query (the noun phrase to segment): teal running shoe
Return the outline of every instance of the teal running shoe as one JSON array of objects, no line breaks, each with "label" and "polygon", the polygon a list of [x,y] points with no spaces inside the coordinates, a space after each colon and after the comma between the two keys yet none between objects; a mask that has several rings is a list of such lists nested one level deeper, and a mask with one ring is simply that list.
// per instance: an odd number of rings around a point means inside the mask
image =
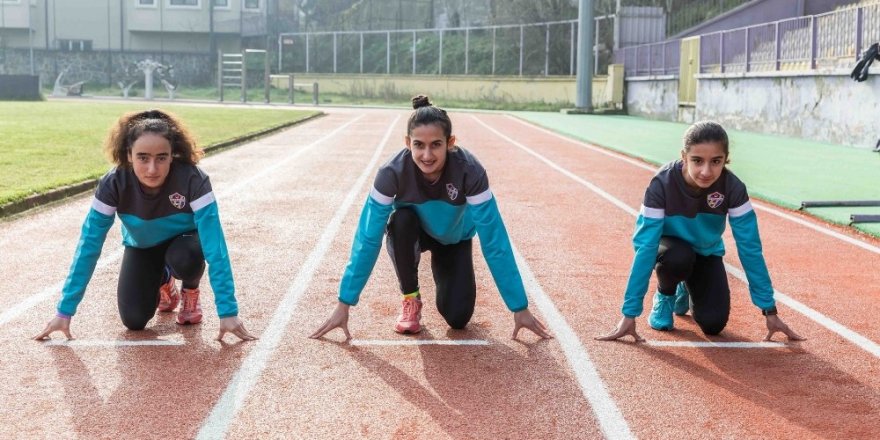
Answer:
[{"label": "teal running shoe", "polygon": [[675,315],[681,316],[685,316],[690,308],[690,304],[689,293],[686,286],[684,282],[680,282],[677,286],[675,297],[674,310]]},{"label": "teal running shoe", "polygon": [[673,330],[673,309],[675,300],[675,296],[661,294],[659,291],[654,294],[652,311],[649,317],[649,324],[654,330],[667,331]]}]

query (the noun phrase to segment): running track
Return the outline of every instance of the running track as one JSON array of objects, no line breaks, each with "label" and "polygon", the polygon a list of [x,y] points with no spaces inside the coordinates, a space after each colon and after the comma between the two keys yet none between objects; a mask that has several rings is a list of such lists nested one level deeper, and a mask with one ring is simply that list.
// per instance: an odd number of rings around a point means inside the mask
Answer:
[{"label": "running track", "polygon": [[337,109],[322,118],[206,159],[202,165],[211,175],[231,253],[242,319],[261,340],[251,343],[216,343],[217,321],[209,285],[203,282],[205,322],[197,327],[178,327],[170,314],[156,317],[145,332],[127,332],[118,319],[114,298],[120,253],[118,225],[110,233],[97,271],[72,326],[75,343],[29,341],[51,317],[91,196],[85,196],[0,223],[0,276],[5,281],[0,292],[0,401],[0,438],[195,438],[563,438],[880,438],[880,289],[875,269],[880,266],[880,243],[761,203],[758,212],[765,252],[783,319],[809,340],[796,344],[758,344],[766,333],[761,315],[750,303],[731,237],[727,236],[733,315],[721,337],[706,338],[688,318],[676,320],[677,332],[663,333],[648,329],[644,315],[637,323],[648,344],[593,341],[615,325],[632,256],[630,237],[644,188],[653,173],[651,166],[557,135],[505,115],[452,113],[459,143],[475,152],[487,169],[527,283],[532,310],[551,327],[557,339],[542,341],[526,331],[511,342],[512,316],[505,310],[482,258],[476,256],[478,293],[476,315],[466,331],[449,331],[434,307],[429,262],[422,262],[425,330],[417,337],[401,337],[390,330],[399,307],[396,280],[384,250],[358,307],[351,309],[352,344],[344,344],[338,329],[319,342],[306,338],[330,313],[360,211],[377,167],[402,146],[407,111]]}]

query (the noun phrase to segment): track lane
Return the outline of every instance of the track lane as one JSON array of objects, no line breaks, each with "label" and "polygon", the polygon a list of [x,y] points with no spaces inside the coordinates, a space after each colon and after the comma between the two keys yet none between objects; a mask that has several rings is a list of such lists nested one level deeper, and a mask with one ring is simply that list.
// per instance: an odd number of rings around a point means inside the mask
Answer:
[{"label": "track lane", "polygon": [[[880,365],[870,355],[783,306],[785,320],[812,339],[801,345],[750,350],[668,347],[594,342],[591,338],[616,323],[631,256],[633,217],[575,181],[537,161],[464,114],[452,115],[460,142],[477,154],[487,169],[513,242],[592,359],[609,392],[637,436],[655,438],[704,438],[706,433],[745,438],[777,437],[880,437],[875,424],[880,398]],[[557,341],[539,341],[528,333],[522,342],[508,341],[513,319],[500,300],[475,241],[479,304],[467,331],[449,331],[433,305],[428,253],[422,265],[426,331],[417,338],[487,340],[487,346],[354,346],[338,344],[341,332],[320,343],[306,338],[331,312],[363,198],[349,212],[271,360],[231,426],[229,437],[315,438],[329,435],[368,438],[599,438],[602,431]],[[193,437],[254,345],[242,344],[222,348],[215,342],[216,316],[208,287],[205,296],[205,324],[181,329],[168,317],[158,318],[150,331],[137,334],[136,339],[183,339],[182,347],[44,347],[23,341],[51,307],[48,301],[1,328],[0,346],[10,353],[0,369],[11,385],[1,392],[4,401],[28,402],[0,415],[0,435],[103,437],[109,432],[132,432],[142,438]],[[354,182],[394,112],[361,111],[368,116],[341,138],[266,177],[271,189],[242,191],[219,200],[233,261],[243,318],[252,332],[262,334],[281,296],[303,263],[335,207]],[[505,124],[500,116],[479,115],[479,119],[538,151],[635,208],[651,174],[603,154],[593,155],[522,125]],[[775,287],[837,317],[860,307],[878,307],[870,293],[855,303],[823,305],[823,295],[805,296],[797,289],[814,281],[821,272],[800,271],[785,275],[800,259],[785,259],[785,242],[798,234],[814,234],[792,246],[799,249],[828,244],[806,228],[777,223],[758,212]],[[384,249],[360,305],[353,309],[351,327],[355,338],[366,340],[407,340],[390,331],[399,307],[394,275]],[[95,273],[99,289],[90,289],[74,328],[78,337],[90,340],[130,340],[133,335],[123,330],[112,302],[117,268],[110,266]],[[754,342],[763,336],[763,318],[756,316],[743,283],[731,278],[734,311],[723,341]],[[216,190],[237,185],[256,157],[236,149],[215,158],[228,157],[209,170]],[[649,330],[641,318],[641,332],[650,339],[670,343],[706,340],[688,318],[675,321],[680,330],[669,334]],[[258,146],[268,164],[279,163],[272,151],[303,143],[307,133],[294,128],[287,136]],[[34,235],[22,223],[11,229],[0,222],[0,238]],[[67,207],[75,237],[86,208]],[[198,379],[181,393],[173,384],[195,368]],[[151,422],[170,410],[179,426]],[[0,306],[19,300],[5,289]],[[335,125],[355,114],[333,114]],[[326,133],[328,125],[301,126]],[[37,287],[56,275],[35,277]],[[59,259],[49,251],[41,251],[43,260]],[[729,261],[737,262],[728,236]],[[62,269],[52,269],[66,276],[67,254]]]},{"label": "track lane", "polygon": [[[15,353],[4,361],[0,371],[11,383],[2,390],[4,401],[28,402],[17,407],[16,413],[0,415],[0,436],[7,437],[23,430],[35,437],[66,436],[104,437],[122,431],[139,438],[191,438],[252,344],[234,344],[223,348],[215,341],[217,322],[210,287],[206,279],[202,286],[205,322],[197,326],[180,327],[173,323],[173,314],[163,315],[151,322],[146,332],[126,332],[118,319],[115,303],[116,267],[109,267],[96,273],[82,308],[72,322],[75,335],[85,340],[118,340],[180,337],[187,343],[182,347],[128,347],[116,349],[89,347],[52,347],[26,340],[39,328],[54,307],[48,301],[6,326],[0,338],[0,347]],[[334,162],[345,167],[357,165],[360,148],[345,152],[344,134],[313,150],[269,178],[245,189],[247,197],[218,198],[235,276],[241,316],[251,331],[259,335],[267,325],[268,311],[278,300],[277,285],[293,274],[317,236],[313,231],[322,218],[329,218],[330,207],[324,202],[337,200],[350,178],[346,172],[331,179],[309,172],[321,162]],[[205,160],[218,194],[230,184],[252,177],[255,158],[268,166],[282,161],[311,133],[319,137],[356,117],[329,117],[296,129]],[[351,128],[366,142],[376,136],[389,116],[380,112],[355,123]]]},{"label": "track lane", "polygon": [[[489,345],[469,346],[359,346],[340,343],[342,334],[337,329],[322,341],[308,340],[307,335],[320,325],[334,307],[339,280],[348,257],[361,203],[348,216],[294,317],[276,353],[227,433],[232,438],[283,432],[296,438],[314,438],[328,435],[357,438],[596,438],[602,436],[563,354],[554,341],[541,341],[527,332],[521,333],[522,341],[509,341],[513,320],[500,298],[475,242],[475,262],[478,286],[477,305],[473,320],[465,331],[450,330],[435,309],[428,254],[423,254],[420,276],[425,303],[422,333],[415,337],[398,336],[391,330],[400,306],[396,277],[384,249],[357,307],[352,308],[350,328],[356,340],[484,340]],[[401,148],[400,142],[387,147],[386,157]],[[372,180],[360,192],[365,195]],[[328,167],[321,174],[334,174]]]},{"label": "track lane", "polygon": [[[504,139],[482,126],[477,131],[487,132],[481,139],[474,139],[475,132],[460,137],[481,145],[500,144],[507,147],[503,167],[509,182],[517,182],[503,200],[520,202],[522,208],[504,217],[528,223],[527,233],[515,239],[564,315],[581,317],[583,322],[572,324],[599,367],[599,371],[638,436],[699,438],[709,431],[724,436],[756,438],[772,428],[775,435],[813,438],[844,433],[859,437],[876,435],[869,413],[877,411],[878,392],[876,359],[782,306],[785,320],[812,338],[808,343],[783,349],[743,350],[661,348],[639,345],[591,342],[592,336],[609,331],[620,316],[619,307],[632,256],[630,239],[634,224],[632,216],[574,180],[540,162],[514,146],[511,141],[530,146],[636,209],[652,172],[634,170],[625,162],[544,136],[538,131],[507,123],[500,117],[480,115],[480,119],[510,138]],[[743,284],[732,278],[732,317],[723,335],[726,341],[757,341],[763,336],[763,318],[756,314]],[[642,335],[655,340],[706,340],[689,318],[675,321],[680,331],[670,333],[650,331],[645,324],[646,313],[639,321]],[[770,240],[764,224],[769,216],[760,216],[766,249]],[[516,163],[532,161],[532,169],[509,169]],[[496,182],[506,176],[497,169],[490,170]],[[539,209],[553,207],[560,215],[554,216]],[[771,267],[771,274],[776,280],[778,268]],[[645,308],[650,310],[650,293]],[[815,407],[825,408],[817,415]]]}]

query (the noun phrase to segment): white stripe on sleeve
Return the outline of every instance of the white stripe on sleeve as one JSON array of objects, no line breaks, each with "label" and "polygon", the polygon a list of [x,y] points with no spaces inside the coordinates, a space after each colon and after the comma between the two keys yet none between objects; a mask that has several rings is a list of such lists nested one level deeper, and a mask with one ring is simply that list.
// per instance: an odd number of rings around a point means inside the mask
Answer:
[{"label": "white stripe on sleeve", "polygon": [[467,203],[471,205],[477,205],[485,202],[492,199],[493,195],[490,189],[487,190],[479,194],[472,196],[466,198]]},{"label": "white stripe on sleeve", "polygon": [[382,205],[391,205],[393,201],[393,197],[387,196],[381,193],[374,187],[370,190],[370,197],[378,203]]},{"label": "white stripe on sleeve", "polygon": [[750,201],[746,201],[745,203],[738,207],[728,209],[728,213],[730,217],[739,217],[744,215],[753,210],[752,205]]},{"label": "white stripe on sleeve", "polygon": [[195,212],[209,205],[215,201],[215,198],[212,191],[206,194],[191,202],[190,205],[194,213]]},{"label": "white stripe on sleeve", "polygon": [[660,208],[652,208],[641,205],[640,209],[640,213],[643,217],[655,219],[663,219],[665,216],[665,210]]},{"label": "white stripe on sleeve", "polygon": [[92,204],[92,208],[98,212],[107,216],[113,216],[117,210],[116,207],[111,206],[106,204],[102,202],[96,198],[94,198]]}]

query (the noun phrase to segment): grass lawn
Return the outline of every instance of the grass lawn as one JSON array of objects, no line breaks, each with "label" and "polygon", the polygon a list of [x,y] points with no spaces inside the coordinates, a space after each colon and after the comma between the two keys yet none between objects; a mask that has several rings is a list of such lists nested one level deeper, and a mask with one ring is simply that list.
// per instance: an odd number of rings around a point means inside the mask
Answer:
[{"label": "grass lawn", "polygon": [[102,146],[108,130],[123,113],[159,106],[179,116],[190,129],[202,147],[290,121],[302,119],[316,113],[311,111],[209,108],[137,102],[122,104],[95,102],[17,102],[1,101],[0,107],[0,201],[2,205],[62,186],[102,176],[111,166],[104,156]]}]

